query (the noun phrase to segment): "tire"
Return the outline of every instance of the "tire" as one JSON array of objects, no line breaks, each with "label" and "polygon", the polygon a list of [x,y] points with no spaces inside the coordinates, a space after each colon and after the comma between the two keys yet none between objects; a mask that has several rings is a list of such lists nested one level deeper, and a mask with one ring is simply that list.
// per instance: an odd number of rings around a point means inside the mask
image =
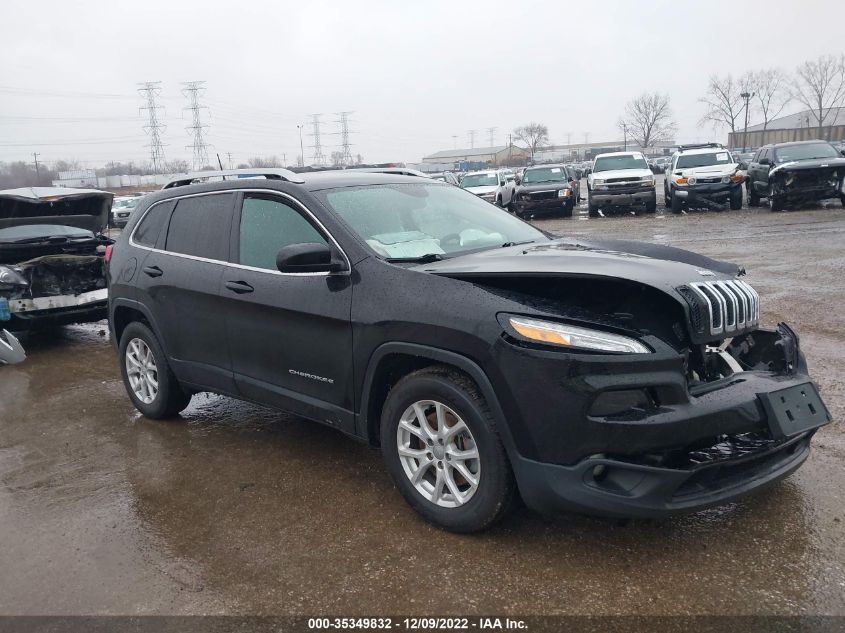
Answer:
[{"label": "tire", "polygon": [[784,201],[782,197],[774,195],[772,187],[770,185],[768,198],[770,205],[771,211],[775,212],[784,210]]},{"label": "tire", "polygon": [[[445,367],[431,367],[414,372],[401,379],[390,391],[382,411],[380,435],[383,457],[389,473],[406,502],[425,519],[439,527],[452,532],[467,533],[484,530],[502,518],[511,509],[516,487],[510,464],[487,405],[474,383],[462,374]],[[443,445],[439,438],[439,429],[434,429],[429,421],[438,419],[438,410],[445,423],[444,427],[455,428],[462,421],[465,429]],[[459,451],[467,454],[474,452],[476,458],[461,460],[450,459],[451,451]],[[408,453],[400,457],[400,443]],[[434,436],[430,438],[423,428],[423,423]],[[416,485],[411,478],[417,474],[421,477]],[[448,482],[449,476],[457,491],[457,496]],[[471,480],[476,472],[478,476],[474,487]],[[468,495],[465,500],[458,499],[461,494]],[[464,470],[459,472],[458,462]],[[460,473],[465,471],[470,479]]]},{"label": "tire", "polygon": [[730,195],[730,210],[740,210],[742,207],[743,198],[741,185],[733,190]]},{"label": "tire", "polygon": [[645,204],[645,212],[649,214],[651,214],[656,213],[656,209],[657,205],[656,200],[657,199],[650,201]]},{"label": "tire", "polygon": [[562,216],[563,217],[571,218],[573,216],[573,212],[575,204],[576,203],[572,202],[564,206]]},{"label": "tire", "polygon": [[598,213],[599,209],[598,205],[594,205],[590,195],[588,191],[588,207],[589,217],[598,217]]},{"label": "tire", "polygon": [[[170,369],[164,352],[154,333],[144,323],[134,322],[126,327],[121,337],[119,348],[120,367],[125,388],[135,407],[146,417],[153,419],[164,419],[173,417],[186,408],[192,396],[184,392]],[[150,383],[146,382],[146,392],[143,385],[145,381],[139,376],[145,372],[141,369],[137,378],[130,375],[127,365],[138,367],[132,360],[147,357],[142,353],[144,348],[149,351],[153,364],[152,372],[157,383],[156,393],[152,394]],[[140,396],[144,393],[151,397],[149,401],[145,401]],[[133,387],[134,380],[139,380],[141,384]]]},{"label": "tire", "polygon": [[683,202],[678,196],[674,195],[671,198],[671,209],[674,214],[680,214],[683,209]]},{"label": "tire", "polygon": [[748,207],[756,207],[760,206],[761,199],[759,195],[755,190],[752,181],[747,181],[746,185],[748,190]]},{"label": "tire", "polygon": [[841,205],[844,207],[845,207],[845,194],[843,194],[840,198]]}]

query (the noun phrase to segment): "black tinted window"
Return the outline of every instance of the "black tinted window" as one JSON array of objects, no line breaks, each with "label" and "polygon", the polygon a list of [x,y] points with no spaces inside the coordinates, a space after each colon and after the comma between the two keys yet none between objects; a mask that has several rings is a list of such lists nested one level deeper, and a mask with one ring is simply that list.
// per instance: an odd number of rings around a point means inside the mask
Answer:
[{"label": "black tinted window", "polygon": [[162,229],[173,206],[173,203],[164,202],[153,206],[145,215],[135,232],[133,238],[134,242],[138,244],[151,247],[155,247]]},{"label": "black tinted window", "polygon": [[211,259],[225,261],[228,257],[229,232],[231,213],[233,202],[233,194],[227,193],[195,197],[179,200],[172,214],[167,235],[166,250],[173,252]]},{"label": "black tinted window", "polygon": [[239,263],[253,267],[276,270],[276,257],[281,248],[294,244],[307,243],[328,243],[322,234],[293,207],[277,199],[254,197],[246,197],[243,202],[240,225]]}]

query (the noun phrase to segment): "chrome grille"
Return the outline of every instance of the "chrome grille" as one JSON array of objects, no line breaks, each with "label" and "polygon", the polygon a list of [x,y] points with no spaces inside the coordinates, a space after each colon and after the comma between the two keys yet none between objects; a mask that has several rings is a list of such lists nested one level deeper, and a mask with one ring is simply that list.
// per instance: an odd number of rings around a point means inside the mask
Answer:
[{"label": "chrome grille", "polygon": [[709,317],[708,327],[710,335],[726,334],[751,327],[759,322],[759,296],[749,284],[739,280],[694,282],[688,285],[706,305]]}]

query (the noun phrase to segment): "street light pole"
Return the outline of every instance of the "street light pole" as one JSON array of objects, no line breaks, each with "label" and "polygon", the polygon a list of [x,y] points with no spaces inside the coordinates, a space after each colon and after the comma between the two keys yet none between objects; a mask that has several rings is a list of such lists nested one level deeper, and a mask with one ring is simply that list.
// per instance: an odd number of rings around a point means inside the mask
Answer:
[{"label": "street light pole", "polygon": [[740,96],[745,100],[745,117],[744,121],[743,144],[743,154],[746,150],[747,133],[748,123],[748,111],[750,98],[752,98],[756,93],[743,92]]},{"label": "street light pole", "polygon": [[302,125],[296,125],[299,132],[300,144],[300,149],[301,151],[300,156],[300,167],[304,167],[304,149],[302,135]]}]

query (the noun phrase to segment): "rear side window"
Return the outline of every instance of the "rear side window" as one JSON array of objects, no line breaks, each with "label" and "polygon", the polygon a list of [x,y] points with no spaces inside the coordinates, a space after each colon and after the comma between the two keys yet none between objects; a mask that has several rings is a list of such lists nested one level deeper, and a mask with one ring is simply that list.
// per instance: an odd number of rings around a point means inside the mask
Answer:
[{"label": "rear side window", "polygon": [[172,214],[168,229],[165,250],[172,252],[221,261],[228,261],[229,237],[234,194],[224,193],[187,198],[179,200]]},{"label": "rear side window", "polygon": [[243,202],[240,222],[239,263],[245,265],[263,269],[276,270],[276,258],[279,251],[285,246],[304,243],[327,243],[326,238],[297,210],[280,199],[261,197],[246,197]]},{"label": "rear side window", "polygon": [[137,244],[150,247],[155,247],[158,241],[162,229],[166,222],[169,213],[173,206],[172,202],[166,202],[155,205],[145,214],[133,236],[133,241]]}]

